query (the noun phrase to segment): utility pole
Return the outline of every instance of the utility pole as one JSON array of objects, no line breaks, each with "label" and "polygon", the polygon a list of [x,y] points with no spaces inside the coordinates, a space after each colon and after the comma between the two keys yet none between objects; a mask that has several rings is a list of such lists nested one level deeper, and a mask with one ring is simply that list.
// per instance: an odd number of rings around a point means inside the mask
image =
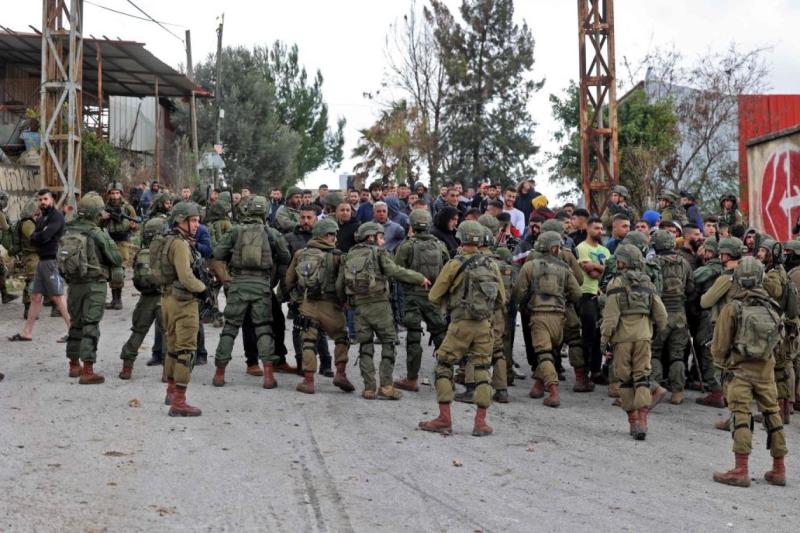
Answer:
[{"label": "utility pole", "polygon": [[[197,134],[196,107],[196,101],[194,89],[192,89],[190,104],[191,132],[191,140],[195,166],[199,161],[198,145]],[[188,28],[185,32],[186,54],[186,67],[188,76],[194,83],[191,43],[191,36],[190,31]]]},{"label": "utility pole", "polygon": [[[222,106],[223,97],[222,84],[222,44],[224,20],[224,12],[220,17],[217,32],[217,45],[216,68],[216,79],[215,96],[217,107],[217,115],[215,137],[215,150],[222,146],[221,135],[221,125],[224,114],[224,110]],[[214,169],[214,188],[217,188],[218,169]]]},{"label": "utility pole", "polygon": [[161,181],[160,171],[161,165],[160,163],[161,159],[161,148],[160,135],[161,117],[160,106],[159,83],[158,77],[156,75],[155,82],[155,176],[156,180]]}]

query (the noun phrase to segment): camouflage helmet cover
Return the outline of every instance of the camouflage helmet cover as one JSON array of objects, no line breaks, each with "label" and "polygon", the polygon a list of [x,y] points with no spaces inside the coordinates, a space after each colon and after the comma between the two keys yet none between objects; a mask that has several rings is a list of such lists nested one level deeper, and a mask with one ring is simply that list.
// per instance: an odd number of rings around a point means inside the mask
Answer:
[{"label": "camouflage helmet cover", "polygon": [[673,250],[675,247],[675,238],[671,232],[664,230],[657,230],[654,235],[653,240],[654,247],[656,251]]},{"label": "camouflage helmet cover", "polygon": [[427,210],[414,209],[409,216],[409,222],[412,228],[416,231],[428,231],[431,227],[433,223],[431,215]]},{"label": "camouflage helmet cover", "polygon": [[329,217],[326,217],[315,224],[312,230],[312,237],[323,237],[329,234],[337,234],[339,227],[335,220]]},{"label": "camouflage helmet cover", "polygon": [[737,265],[734,271],[734,281],[744,288],[749,289],[756,288],[762,284],[764,273],[764,268],[761,262],[752,256],[749,256],[742,259]]},{"label": "camouflage helmet cover", "polygon": [[561,237],[559,233],[552,231],[543,231],[538,237],[535,244],[535,251],[546,253],[551,253],[551,249],[556,246],[561,246]]},{"label": "camouflage helmet cover", "polygon": [[356,232],[355,237],[356,242],[362,242],[370,236],[374,236],[380,233],[380,234],[384,233],[384,228],[381,224],[374,222],[368,222],[361,225]]}]

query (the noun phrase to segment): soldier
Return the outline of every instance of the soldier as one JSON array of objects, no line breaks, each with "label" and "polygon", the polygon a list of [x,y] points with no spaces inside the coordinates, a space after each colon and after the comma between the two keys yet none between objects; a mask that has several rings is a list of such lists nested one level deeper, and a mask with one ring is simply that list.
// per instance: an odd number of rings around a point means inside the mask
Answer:
[{"label": "soldier", "polygon": [[291,232],[299,223],[300,214],[299,209],[302,203],[302,190],[296,187],[291,187],[287,192],[285,204],[278,209],[275,215],[275,224],[278,230],[284,234]]},{"label": "soldier", "polygon": [[[764,265],[765,271],[763,282],[763,288],[772,299],[779,303],[780,312],[786,331],[793,327],[798,316],[798,310],[797,291],[782,265],[783,254],[782,245],[770,237],[759,239],[756,254],[757,259]],[[781,417],[784,424],[790,424],[790,402],[792,398],[788,367],[792,365],[790,356],[792,351],[791,340],[787,337],[784,342],[780,343],[774,353],[774,368],[778,402]]]},{"label": "soldier", "polygon": [[262,360],[264,377],[263,388],[271,389],[277,386],[274,376],[274,365],[279,359],[275,351],[275,344],[272,327],[272,301],[268,296],[271,290],[276,269],[279,274],[290,261],[288,250],[282,246],[265,225],[268,208],[267,198],[260,196],[249,196],[241,205],[242,224],[232,228],[214,248],[214,258],[227,262],[232,278],[228,292],[224,314],[225,324],[221,333],[215,356],[216,372],[212,382],[213,386],[222,387],[225,383],[225,369],[230,360],[235,339],[242,325],[245,314],[249,311],[255,328],[259,356]]},{"label": "soldier", "polygon": [[[788,271],[788,275],[796,290],[800,290],[800,240],[793,240],[784,242],[784,247],[785,267]],[[787,367],[789,375],[789,388],[793,393],[791,401],[786,403],[794,404],[786,407],[792,407],[796,410],[800,409],[800,357],[797,357],[796,349],[790,354],[792,361]],[[786,333],[788,338],[792,341],[794,346],[796,346],[800,335],[797,319],[793,324],[788,324]]]},{"label": "soldier", "polygon": [[[163,329],[160,306],[161,296],[161,287],[156,284],[151,275],[150,252],[149,247],[154,237],[162,234],[167,227],[167,217],[160,214],[155,214],[144,225],[141,237],[141,247],[134,257],[133,264],[133,283],[140,295],[133,312],[131,334],[122,348],[120,356],[123,362],[123,368],[119,375],[120,379],[127,380],[131,379],[133,367],[140,347],[151,326],[155,322],[157,331],[162,332],[159,336],[163,340]],[[161,199],[157,197],[154,201],[155,206]],[[163,354],[163,345],[159,353]]]},{"label": "soldier", "polygon": [[489,371],[493,347],[492,343],[491,320],[497,305],[505,305],[506,297],[501,274],[496,264],[485,254],[480,253],[479,248],[484,238],[483,228],[478,222],[465,221],[458,228],[456,237],[462,244],[460,253],[445,265],[429,294],[429,300],[438,306],[444,299],[451,319],[445,338],[437,352],[436,387],[439,416],[432,420],[420,422],[418,426],[421,430],[447,434],[452,432],[450,405],[454,398],[452,366],[466,356],[471,360],[476,386],[474,397],[477,408],[472,435],[479,437],[489,435],[494,431],[486,422],[486,412],[491,403],[491,387],[489,383]]},{"label": "soldier", "polygon": [[669,315],[669,324],[654,340],[652,348],[652,386],[659,399],[664,393],[659,384],[663,378],[663,361],[666,360],[668,367],[668,378],[672,392],[670,402],[674,405],[679,405],[684,401],[685,373],[684,352],[688,342],[688,327],[685,307],[687,296],[694,292],[694,282],[690,265],[676,253],[674,236],[665,230],[657,230],[653,239],[656,255],[654,260],[660,266],[663,278],[663,286],[661,297]]},{"label": "soldier", "polygon": [[607,232],[611,232],[612,222],[614,217],[619,214],[625,216],[633,225],[638,219],[638,213],[631,207],[626,204],[630,199],[630,195],[627,188],[621,185],[617,185],[612,188],[608,203],[601,216],[601,220]]},{"label": "soldier", "polygon": [[334,341],[335,347],[334,352],[336,372],[332,383],[345,392],[351,392],[355,389],[346,376],[346,367],[348,360],[349,341],[343,309],[345,296],[341,286],[337,288],[337,281],[342,260],[342,254],[336,247],[336,234],[339,228],[333,218],[326,218],[316,223],[312,232],[312,237],[304,248],[298,251],[293,257],[286,274],[286,289],[295,295],[292,299],[299,302],[299,314],[296,321],[302,325],[302,367],[304,380],[297,385],[296,390],[308,394],[314,394],[314,376],[317,364],[318,342],[321,330],[325,331]]},{"label": "soldier", "polygon": [[650,382],[651,340],[653,336],[653,321],[658,332],[667,327],[667,312],[648,275],[643,272],[644,266],[643,256],[637,246],[622,244],[616,249],[615,258],[618,275],[609,283],[606,303],[602,313],[601,344],[614,361],[614,372],[620,383],[620,402],[628,417],[631,435],[637,440],[645,440],[648,428],[648,411],[651,403]]},{"label": "soldier", "polygon": [[[377,223],[368,222],[361,225],[356,234],[357,244],[344,256],[337,283],[346,290],[348,302],[355,310],[354,324],[356,340],[359,344],[359,364],[364,384],[363,398],[370,400],[377,398],[387,400],[399,400],[403,395],[393,387],[393,375],[396,333],[389,297],[388,280],[396,279],[404,283],[421,285],[427,288],[431,282],[421,274],[397,266],[383,247],[383,226]],[[373,361],[374,351],[373,339],[375,335],[382,346],[379,374],[381,386],[376,395],[375,371]]]},{"label": "soldier", "polygon": [[[406,378],[394,382],[394,386],[402,390],[418,392],[417,382],[422,359],[422,348],[421,341],[423,320],[436,350],[441,346],[446,329],[445,319],[440,310],[429,301],[427,288],[418,285],[404,284],[402,288],[405,302],[403,322],[407,330],[406,343],[406,363],[407,371]],[[449,260],[449,252],[442,242],[429,233],[433,223],[430,212],[415,209],[410,216],[410,225],[413,232],[410,237],[398,246],[394,260],[398,266],[418,272],[430,280],[435,280],[443,267]]]},{"label": "soldier", "polygon": [[[209,204],[206,210],[206,215],[203,221],[209,232],[211,240],[212,248],[218,244],[226,233],[233,227],[230,215],[230,204],[220,199],[216,202]],[[230,282],[230,276],[227,270],[227,264],[212,257],[207,259],[208,268],[215,276],[217,283],[213,288],[215,304],[210,320],[215,327],[222,327],[224,323],[222,313],[216,304],[220,288],[227,288]],[[257,375],[262,376],[261,371],[256,362],[255,369],[258,371]]]},{"label": "soldier", "polygon": [[172,228],[168,234],[153,239],[150,246],[151,274],[162,291],[161,304],[162,322],[167,336],[167,355],[164,372],[167,378],[167,388],[165,404],[170,406],[169,416],[199,416],[203,413],[200,409],[186,403],[186,394],[196,353],[199,324],[199,298],[210,299],[207,286],[194,274],[192,266],[199,258],[190,243],[194,236],[200,223],[200,213],[197,204],[183,201],[172,209]]},{"label": "soldier", "polygon": [[670,221],[679,223],[682,226],[689,222],[687,215],[683,207],[678,204],[679,198],[677,194],[671,191],[665,190],[657,197],[659,204],[658,212],[661,216],[661,222],[668,222]]},{"label": "soldier", "polygon": [[738,202],[736,196],[733,194],[725,194],[720,200],[720,211],[717,215],[717,218],[720,224],[724,224],[730,227],[743,224],[743,215],[738,209]]},{"label": "soldier", "polygon": [[773,459],[773,468],[763,476],[769,484],[782,486],[786,484],[784,458],[788,452],[783,428],[778,410],[776,385],[774,379],[774,361],[773,352],[781,340],[781,327],[780,309],[762,287],[764,272],[762,264],[756,258],[746,257],[739,262],[734,271],[734,293],[730,301],[722,308],[715,326],[711,350],[715,365],[730,376],[725,396],[732,416],[733,451],[735,455],[735,467],[726,473],[714,472],[713,481],[733,486],[748,487],[750,483],[748,461],[752,446],[753,417],[751,413],[751,404],[754,400],[763,417],[767,433],[767,446]]},{"label": "soldier", "polygon": [[[13,229],[8,222],[8,221],[5,211],[7,209],[9,200],[8,195],[5,191],[0,190],[0,233],[7,234]],[[0,261],[0,295],[2,295],[2,303],[5,304],[9,303],[17,299],[17,295],[10,294],[7,290],[6,281],[7,270],[4,262]]]},{"label": "soldier", "polygon": [[[79,377],[79,384],[99,384],[104,382],[104,377],[93,372],[100,332],[99,324],[103,316],[110,269],[121,268],[122,259],[113,241],[97,224],[101,219],[109,216],[104,210],[104,203],[101,197],[95,193],[89,193],[78,203],[77,218],[66,225],[66,232],[59,241],[58,253],[59,270],[68,283],[67,306],[71,320],[66,347],[66,352],[70,368],[70,377]],[[81,370],[79,360],[84,363]]]},{"label": "soldier", "polygon": [[[130,266],[131,256],[131,246],[130,241],[132,234],[138,227],[135,210],[122,196],[124,188],[121,182],[114,180],[108,187],[107,203],[105,207],[110,216],[103,219],[102,224],[115,243],[123,260],[123,268]],[[124,275],[119,279],[113,279],[110,284],[112,291],[112,300],[106,305],[107,309],[117,310],[122,309],[121,293],[124,286]]]},{"label": "soldier", "polygon": [[576,305],[580,297],[580,287],[570,271],[569,266],[558,258],[562,238],[557,232],[547,231],[541,234],[535,244],[535,248],[542,256],[524,264],[519,273],[513,292],[514,299],[518,306],[526,306],[530,312],[530,325],[534,347],[534,354],[537,359],[537,365],[535,369],[533,386],[529,395],[533,398],[542,398],[546,389],[550,395],[543,402],[545,406],[556,407],[560,405],[558,386],[558,377],[554,364],[554,358],[559,357],[565,320],[566,305]]},{"label": "soldier", "polygon": [[[702,308],[697,301],[700,308],[697,334],[694,340],[695,349],[698,353],[702,368],[702,378],[705,386],[709,391],[708,395],[696,399],[697,404],[724,409],[725,405],[720,382],[717,378],[709,347],[713,337],[713,330],[712,313],[710,309]],[[709,290],[724,271],[725,267],[719,257],[719,242],[715,239],[707,239],[704,244],[704,264],[697,269],[693,275],[697,297],[701,296]]]}]

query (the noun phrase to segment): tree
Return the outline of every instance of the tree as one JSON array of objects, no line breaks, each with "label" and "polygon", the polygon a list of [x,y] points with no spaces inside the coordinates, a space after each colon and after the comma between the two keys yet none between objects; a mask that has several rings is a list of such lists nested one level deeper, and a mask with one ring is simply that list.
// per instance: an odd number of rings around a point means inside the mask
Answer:
[{"label": "tree", "polygon": [[532,93],[540,89],[543,82],[530,79],[533,63],[534,40],[526,23],[518,26],[513,19],[514,11],[513,0],[463,0],[460,9],[461,23],[457,22],[442,0],[431,0],[431,9],[426,15],[441,53],[448,86],[445,98],[445,132],[447,143],[444,171],[448,176],[460,178],[474,186],[485,178],[505,183],[534,174],[530,159],[539,151],[532,138],[535,126],[527,108]]},{"label": "tree", "polygon": [[107,185],[120,177],[120,158],[118,153],[112,145],[102,138],[98,138],[94,131],[83,127],[81,141],[81,187],[83,191],[105,191]]},{"label": "tree", "polygon": [[372,127],[360,130],[360,138],[352,155],[362,160],[354,166],[354,171],[365,178],[373,175],[384,183],[393,180],[399,183],[413,183],[419,176],[418,159],[418,134],[415,128],[419,123],[419,113],[416,108],[408,106],[404,100],[393,103],[390,109],[382,111],[380,117]]}]

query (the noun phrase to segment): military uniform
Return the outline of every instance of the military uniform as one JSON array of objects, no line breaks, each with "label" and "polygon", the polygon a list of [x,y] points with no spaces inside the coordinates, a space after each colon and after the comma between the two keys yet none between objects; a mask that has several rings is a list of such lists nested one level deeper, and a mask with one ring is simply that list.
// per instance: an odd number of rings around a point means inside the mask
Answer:
[{"label": "military uniform", "polygon": [[[743,215],[738,209],[738,202],[736,196],[732,194],[725,194],[720,200],[720,211],[716,216],[720,224],[724,223],[731,227],[735,225],[740,225],[744,223]],[[725,200],[732,200],[732,207],[729,209],[725,209],[724,204]]]},{"label": "military uniform", "polygon": [[286,199],[286,203],[279,208],[275,214],[275,226],[281,233],[285,234],[294,230],[299,223],[299,209],[292,207],[289,202],[292,197],[296,195],[301,195],[302,191],[296,187],[292,187],[287,192]]},{"label": "military uniform", "polygon": [[576,304],[580,297],[580,286],[570,271],[568,265],[552,254],[552,248],[560,247],[561,237],[557,232],[545,231],[538,237],[535,249],[544,255],[524,264],[519,274],[513,290],[513,297],[518,306],[526,306],[530,313],[530,325],[534,350],[538,363],[534,371],[534,384],[529,396],[533,398],[542,398],[546,389],[550,395],[543,401],[546,406],[557,407],[560,403],[558,389],[558,376],[555,369],[554,357],[559,357],[565,320],[566,306]]},{"label": "military uniform", "polygon": [[[59,268],[68,283],[67,306],[71,318],[66,347],[66,354],[70,362],[71,370],[76,368],[78,358],[83,364],[79,380],[79,384],[98,384],[104,382],[104,377],[93,371],[100,334],[99,325],[104,313],[107,284],[111,269],[121,267],[122,259],[110,237],[98,227],[97,223],[102,213],[103,201],[98,195],[89,193],[79,201],[76,219],[66,224],[66,232],[59,242]],[[86,265],[77,265],[77,247],[82,247]],[[78,239],[85,239],[85,245],[81,244]]]},{"label": "military uniform", "polygon": [[732,415],[733,450],[736,460],[735,468],[725,473],[714,473],[714,480],[721,483],[745,487],[750,485],[748,461],[752,446],[753,418],[751,412],[751,403],[755,400],[758,410],[762,412],[767,433],[767,446],[773,459],[773,468],[764,475],[767,482],[774,485],[786,485],[784,459],[788,452],[783,428],[778,410],[777,391],[774,379],[774,360],[772,352],[780,341],[780,309],[761,286],[763,277],[763,266],[754,258],[746,257],[739,262],[734,273],[736,285],[731,301],[723,307],[716,322],[711,350],[715,364],[730,376],[725,395]]},{"label": "military uniform", "polygon": [[15,265],[16,272],[21,274],[25,283],[22,295],[22,299],[24,306],[24,311],[23,318],[27,319],[29,309],[31,301],[31,288],[34,280],[39,258],[36,248],[30,240],[31,235],[36,231],[36,224],[32,217],[37,208],[36,200],[32,200],[25,205],[20,215],[20,219],[16,224],[16,229],[19,233],[20,248]]},{"label": "military uniform", "polygon": [[[136,210],[121,197],[119,204],[114,204],[109,200],[105,209],[112,215],[101,223],[115,243],[122,259],[124,268],[130,267],[132,256],[132,246],[130,240],[133,232],[137,229],[138,225],[124,217],[136,218]],[[108,305],[108,309],[122,309],[121,293],[124,286],[124,273],[123,276],[114,276],[109,284],[112,291],[112,300]],[[114,190],[123,191],[123,186],[119,181],[113,181],[108,188],[109,193]]]},{"label": "military uniform", "polygon": [[[638,220],[638,213],[631,207],[625,206],[609,201],[601,216],[601,221],[606,230],[610,232],[612,226],[613,218],[617,215],[623,215],[630,221],[632,225]],[[627,188],[620,185],[612,187],[611,192],[618,194],[626,201],[630,200],[630,195]]]},{"label": "military uniform", "polygon": [[271,292],[272,284],[275,274],[274,269],[280,269],[288,264],[290,260],[288,249],[279,245],[278,241],[264,224],[268,208],[266,197],[250,196],[242,202],[243,223],[231,229],[214,248],[214,257],[228,263],[232,279],[228,290],[226,306],[224,312],[225,324],[221,333],[215,356],[216,371],[213,382],[214,386],[224,386],[225,368],[230,360],[235,339],[242,325],[245,314],[249,311],[254,325],[259,355],[264,366],[264,388],[270,389],[277,386],[273,372],[273,366],[279,359],[276,353],[272,327],[272,301],[267,297]]},{"label": "military uniform", "polygon": [[[403,390],[418,391],[417,381],[422,359],[422,324],[424,320],[435,350],[439,349],[446,330],[446,321],[440,309],[428,300],[428,289],[418,285],[404,284],[402,288],[404,299],[403,323],[406,328],[406,378],[395,382],[395,386]],[[396,251],[394,260],[398,266],[421,273],[429,280],[435,280],[445,263],[449,262],[449,252],[441,241],[428,233],[433,223],[428,211],[416,210],[410,214],[410,224],[414,232],[412,236],[400,244]]]},{"label": "military uniform", "polygon": [[[8,204],[8,194],[4,191],[0,190],[0,233],[5,234],[13,230],[8,221],[5,211]],[[0,294],[2,297],[2,303],[5,304],[12,302],[19,296],[8,293],[6,283],[7,269],[4,262],[0,260]]]},{"label": "military uniform", "polygon": [[[724,404],[719,380],[713,363],[709,346],[713,336],[714,323],[712,323],[711,310],[700,307],[699,322],[696,336],[694,340],[695,350],[701,362],[703,384],[710,390],[710,395],[696,400],[700,404],[723,408]],[[695,271],[693,275],[697,296],[705,294],[723,273],[725,268],[718,257],[713,257]],[[706,250],[710,246],[717,250],[717,240],[710,239],[706,244]]]},{"label": "military uniform", "polygon": [[661,217],[661,222],[669,222],[671,221],[679,223],[681,226],[689,222],[688,217],[684,208],[676,203],[680,200],[674,192],[669,191],[665,191],[660,195],[658,196],[658,200],[666,200],[669,204],[665,207],[660,207],[658,211]]},{"label": "military uniform", "polygon": [[337,233],[338,225],[331,219],[324,219],[316,224],[313,231],[314,235],[305,248],[295,253],[286,273],[286,289],[295,295],[293,299],[299,302],[299,314],[296,321],[302,324],[302,367],[304,379],[297,387],[298,392],[314,394],[314,375],[317,369],[317,347],[321,332],[325,332],[335,341],[334,357],[336,369],[333,384],[346,392],[351,392],[355,389],[346,377],[346,367],[348,360],[349,341],[343,309],[345,298],[343,287],[337,287],[337,281],[342,262],[341,252],[335,248],[335,239],[332,243],[326,237]]},{"label": "military uniform", "polygon": [[379,373],[380,387],[377,393],[377,398],[396,400],[403,396],[393,386],[393,376],[396,334],[390,300],[388,281],[393,279],[410,284],[422,284],[425,279],[422,274],[397,266],[387,251],[377,246],[376,242],[367,240],[369,236],[376,236],[383,233],[383,225],[371,222],[360,226],[356,236],[357,243],[344,257],[337,281],[337,291],[341,286],[346,292],[349,304],[354,308],[355,341],[359,343],[359,364],[365,389],[362,395],[365,399],[374,399],[376,395],[373,340],[375,336],[382,347]]},{"label": "military uniform", "polygon": [[631,435],[640,441],[645,438],[647,430],[647,417],[652,398],[650,389],[651,355],[650,351],[654,322],[658,331],[664,330],[667,326],[668,314],[647,274],[642,271],[644,264],[642,255],[637,246],[620,243],[614,256],[617,264],[624,264],[624,269],[608,284],[607,300],[602,313],[601,332],[601,346],[606,347],[610,345],[613,355],[613,371],[620,384],[620,404],[628,415]]},{"label": "military uniform", "polygon": [[[800,410],[800,357],[798,357],[798,345],[800,345],[800,319],[796,319],[793,324],[787,324],[787,329],[786,334],[791,346],[791,351],[789,352],[790,364],[786,365],[789,376],[788,380],[791,398],[787,403],[786,408],[790,407],[789,402],[795,410]],[[796,290],[800,290],[800,240],[793,240],[784,243],[784,247],[786,260],[785,264],[788,271],[788,275]]]}]

